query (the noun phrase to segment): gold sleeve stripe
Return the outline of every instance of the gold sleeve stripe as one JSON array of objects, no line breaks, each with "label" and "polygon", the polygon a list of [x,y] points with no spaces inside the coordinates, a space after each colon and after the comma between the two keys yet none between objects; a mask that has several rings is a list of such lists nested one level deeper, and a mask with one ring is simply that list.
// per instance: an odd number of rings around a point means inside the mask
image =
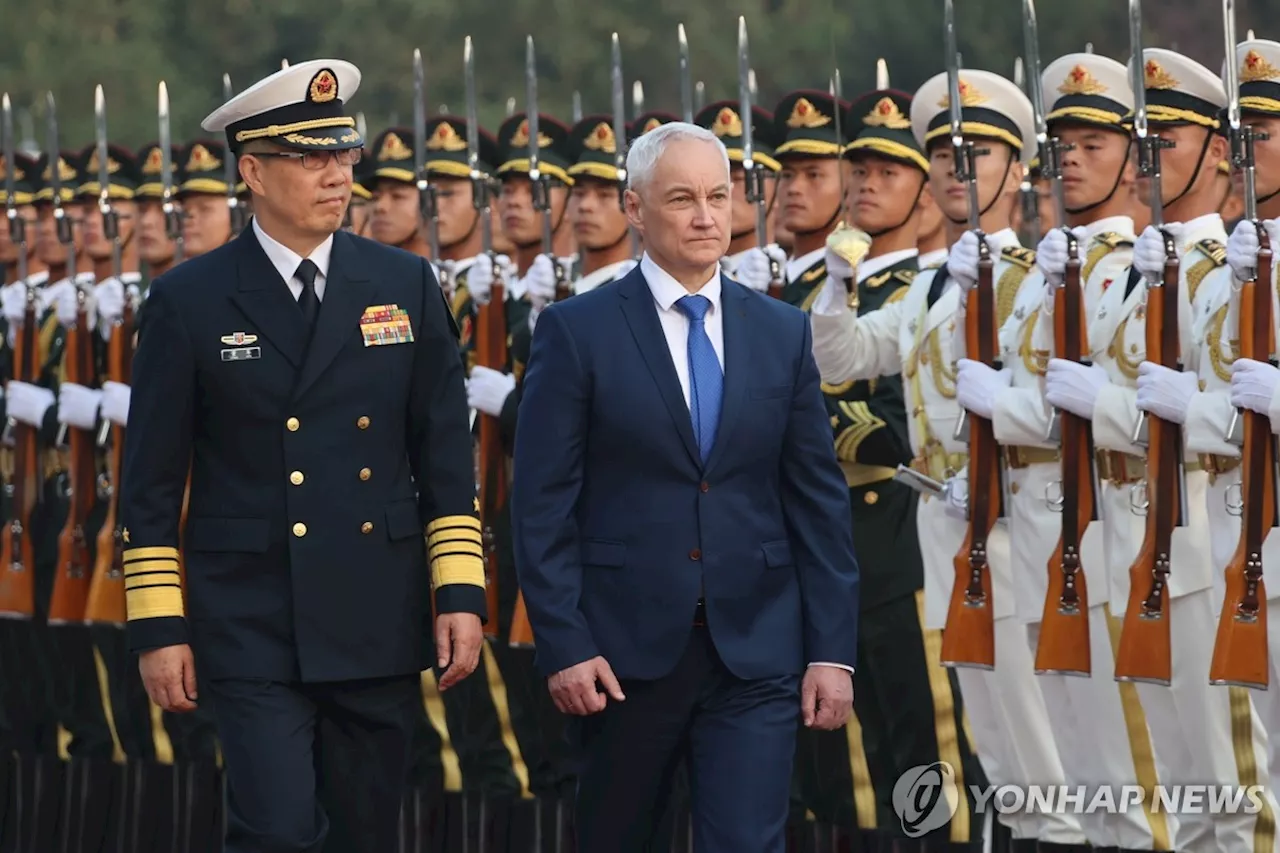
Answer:
[{"label": "gold sleeve stripe", "polygon": [[455,540],[450,541],[437,543],[429,547],[429,559],[434,560],[452,554],[470,555],[483,558],[483,550],[480,542],[475,542]]},{"label": "gold sleeve stripe", "polygon": [[124,569],[126,577],[154,572],[162,572],[166,571],[177,573],[179,563],[175,560],[152,560],[146,560],[124,561]]},{"label": "gold sleeve stripe", "polygon": [[429,534],[426,538],[429,551],[433,551],[440,547],[455,544],[473,543],[479,545],[482,541],[482,536],[480,530],[472,530],[450,529]]},{"label": "gold sleeve stripe", "polygon": [[478,516],[468,515],[454,515],[437,518],[428,523],[426,527],[426,532],[428,536],[439,531],[454,529],[462,530],[469,529],[477,531],[481,531],[481,524]]},{"label": "gold sleeve stripe", "polygon": [[431,581],[433,589],[450,584],[467,584],[482,587],[486,585],[483,559],[477,556],[466,554],[450,554],[431,559]]},{"label": "gold sleeve stripe", "polygon": [[181,587],[175,578],[174,582],[135,587],[126,591],[127,617],[130,621],[141,619],[161,617],[184,617],[184,607]]},{"label": "gold sleeve stripe", "polygon": [[136,560],[142,560],[161,559],[177,561],[179,557],[178,549],[174,547],[160,546],[156,547],[143,547],[128,549],[123,552],[122,558],[124,562],[130,562]]},{"label": "gold sleeve stripe", "polygon": [[127,575],[125,579],[125,588],[128,590],[157,585],[163,585],[173,583],[180,583],[180,574],[176,569],[167,571],[156,571]]}]

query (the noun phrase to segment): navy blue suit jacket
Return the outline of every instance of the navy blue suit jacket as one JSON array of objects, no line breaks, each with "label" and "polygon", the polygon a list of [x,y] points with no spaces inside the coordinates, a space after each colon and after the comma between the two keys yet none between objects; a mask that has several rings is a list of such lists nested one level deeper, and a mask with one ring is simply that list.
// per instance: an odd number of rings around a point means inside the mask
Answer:
[{"label": "navy blue suit jacket", "polygon": [[704,466],[652,292],[638,267],[621,280],[547,308],[540,316],[527,369],[517,431],[512,506],[516,566],[536,639],[538,666],[547,675],[602,654],[619,678],[656,679],[674,670],[688,642],[697,601],[704,593],[709,632],[726,667],[737,677],[751,679],[798,673],[810,662],[855,664],[859,591],[847,486],[837,463],[805,314],[722,277],[725,375],[722,411],[713,452]]}]

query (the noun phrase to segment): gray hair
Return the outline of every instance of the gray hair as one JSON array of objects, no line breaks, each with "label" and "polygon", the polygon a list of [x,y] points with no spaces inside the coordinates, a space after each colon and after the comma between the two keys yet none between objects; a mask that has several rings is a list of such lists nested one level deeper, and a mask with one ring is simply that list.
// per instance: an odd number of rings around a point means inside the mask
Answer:
[{"label": "gray hair", "polygon": [[661,125],[638,138],[630,147],[627,153],[626,164],[629,189],[636,191],[650,181],[657,164],[669,145],[674,142],[692,140],[702,141],[716,146],[724,163],[726,181],[729,181],[730,167],[728,153],[720,139],[705,128],[685,122],[671,122]]}]

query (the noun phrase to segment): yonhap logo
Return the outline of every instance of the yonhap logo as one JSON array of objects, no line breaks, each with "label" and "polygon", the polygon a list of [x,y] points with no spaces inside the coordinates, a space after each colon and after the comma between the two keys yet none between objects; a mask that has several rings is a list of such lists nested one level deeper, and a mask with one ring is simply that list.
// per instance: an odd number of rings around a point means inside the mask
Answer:
[{"label": "yonhap logo", "polygon": [[928,765],[919,765],[908,770],[896,781],[892,794],[894,809],[899,817],[904,834],[909,838],[917,838],[946,825],[954,815],[958,804],[959,793],[955,779],[955,771],[948,762],[939,761]]}]

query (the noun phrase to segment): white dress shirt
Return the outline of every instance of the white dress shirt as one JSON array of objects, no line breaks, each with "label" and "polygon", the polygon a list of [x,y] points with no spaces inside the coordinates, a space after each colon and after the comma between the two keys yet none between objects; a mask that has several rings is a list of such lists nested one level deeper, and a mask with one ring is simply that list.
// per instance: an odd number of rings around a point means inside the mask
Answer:
[{"label": "white dress shirt", "polygon": [[[696,290],[692,292],[659,267],[646,252],[640,262],[641,271],[653,296],[663,330],[687,407],[690,403],[690,382],[688,360],[688,337],[690,325],[689,317],[675,304],[678,300],[693,293],[706,297],[712,304],[704,317],[704,327],[723,372],[724,368],[724,329],[723,325],[721,273],[719,265],[715,268],[709,280]],[[841,664],[812,661],[809,665],[835,666],[853,673],[853,668]]]},{"label": "white dress shirt", "polygon": [[[252,224],[255,234],[263,250],[288,287],[295,300],[299,298],[303,289],[303,283],[294,276],[298,267],[304,259],[293,251],[277,241],[265,232],[254,216]],[[323,301],[333,242],[333,236],[331,235],[315,248],[308,257],[317,267],[319,271],[314,284],[317,299]]]}]

